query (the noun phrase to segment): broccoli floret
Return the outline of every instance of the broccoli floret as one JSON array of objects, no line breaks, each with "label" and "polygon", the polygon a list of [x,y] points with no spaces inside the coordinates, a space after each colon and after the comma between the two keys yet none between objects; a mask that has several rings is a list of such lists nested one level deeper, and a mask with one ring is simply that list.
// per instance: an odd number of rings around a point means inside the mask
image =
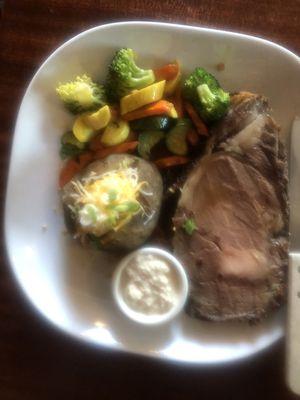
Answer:
[{"label": "broccoli floret", "polygon": [[77,76],[75,80],[71,82],[60,84],[56,89],[56,91],[67,108],[74,114],[82,113],[82,112],[95,110],[105,105],[106,103],[104,87],[103,86],[93,82],[91,78],[86,75],[81,76]]},{"label": "broccoli floret", "polygon": [[183,88],[183,94],[184,98],[191,102],[201,117],[207,122],[212,122],[219,119],[227,112],[230,101],[229,93],[225,92],[220,86],[215,77],[202,68],[196,68],[192,74],[185,80]]},{"label": "broccoli floret", "polygon": [[124,48],[117,51],[109,67],[109,70],[106,82],[106,92],[111,102],[118,101],[122,97],[128,94],[133,90],[142,88],[152,84],[155,80],[154,72],[151,69],[145,70],[138,67],[135,62],[135,54],[133,50],[128,48]]}]

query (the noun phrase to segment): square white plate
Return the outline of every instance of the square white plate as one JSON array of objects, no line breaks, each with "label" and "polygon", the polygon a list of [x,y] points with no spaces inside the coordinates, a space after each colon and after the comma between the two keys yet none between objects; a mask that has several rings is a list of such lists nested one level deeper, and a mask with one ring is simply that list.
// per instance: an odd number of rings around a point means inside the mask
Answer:
[{"label": "square white plate", "polygon": [[[187,73],[197,66],[201,66],[212,72],[226,89],[232,91],[247,90],[263,94],[269,98],[277,121],[281,124],[283,133],[288,133],[294,116],[300,110],[299,81],[299,58],[284,48],[264,40],[235,33],[170,24],[145,22],[126,22],[100,26],[82,33],[64,44],[45,61],[32,80],[24,96],[17,120],[11,157],[5,212],[5,228],[7,248],[12,269],[19,284],[36,309],[46,318],[64,331],[98,345],[173,360],[201,363],[209,363],[231,361],[254,354],[277,341],[283,334],[283,311],[276,312],[255,327],[245,324],[211,323],[192,319],[184,314],[170,324],[151,329],[141,327],[125,319],[118,311],[112,300],[110,278],[117,260],[115,256],[84,249],[63,233],[64,229],[57,186],[57,179],[61,163],[58,153],[60,135],[71,126],[72,117],[64,109],[54,92],[58,82],[70,80],[78,74],[87,73],[100,80],[105,77],[107,66],[115,50],[121,47],[132,47],[139,55],[139,64],[146,66],[155,66],[171,60],[178,59]],[[225,63],[225,70],[219,73],[215,67],[220,62]]]}]

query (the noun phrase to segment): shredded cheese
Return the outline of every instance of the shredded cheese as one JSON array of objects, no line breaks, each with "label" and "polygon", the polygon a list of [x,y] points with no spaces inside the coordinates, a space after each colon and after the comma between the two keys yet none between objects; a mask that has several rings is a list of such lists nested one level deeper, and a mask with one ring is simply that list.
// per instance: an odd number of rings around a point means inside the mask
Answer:
[{"label": "shredded cheese", "polygon": [[[138,172],[136,168],[128,167],[122,168],[109,171],[100,175],[93,174],[81,181],[77,180],[72,182],[75,190],[74,198],[75,206],[79,207],[79,214],[83,218],[82,225],[97,234],[101,233],[104,226],[106,230],[112,229],[116,231],[129,222],[134,215],[144,210],[138,199],[140,193],[146,182],[139,182]],[[93,210],[93,217],[90,217],[91,210]]]}]

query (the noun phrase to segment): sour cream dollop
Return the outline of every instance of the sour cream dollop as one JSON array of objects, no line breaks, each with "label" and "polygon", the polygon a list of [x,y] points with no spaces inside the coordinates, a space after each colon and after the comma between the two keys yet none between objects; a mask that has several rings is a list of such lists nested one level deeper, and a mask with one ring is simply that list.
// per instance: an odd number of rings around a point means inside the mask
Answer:
[{"label": "sour cream dollop", "polygon": [[177,314],[182,308],[187,296],[187,279],[183,268],[177,259],[167,252],[163,250],[154,248],[144,248],[133,253],[125,258],[121,263],[115,274],[114,287],[114,291],[116,299],[121,309],[130,317],[141,322],[146,322],[150,321],[155,322],[162,320],[167,316]]}]

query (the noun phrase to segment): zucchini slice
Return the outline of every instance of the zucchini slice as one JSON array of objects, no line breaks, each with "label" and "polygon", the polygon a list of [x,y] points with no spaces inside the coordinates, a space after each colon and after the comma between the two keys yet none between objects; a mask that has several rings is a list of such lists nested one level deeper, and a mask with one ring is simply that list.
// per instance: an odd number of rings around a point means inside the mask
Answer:
[{"label": "zucchini slice", "polygon": [[183,156],[187,154],[188,152],[188,145],[186,139],[186,137],[187,133],[191,126],[191,124],[190,120],[186,119],[178,119],[176,126],[174,127],[167,133],[166,138],[166,145],[169,151],[176,155],[180,155]]},{"label": "zucchini slice", "polygon": [[173,127],[176,123],[176,119],[166,116],[149,116],[151,117],[147,117],[136,120],[131,121],[130,124],[131,129],[138,132],[153,130],[156,131],[156,130],[167,131]]},{"label": "zucchini slice", "polygon": [[150,157],[151,151],[154,146],[162,140],[165,136],[165,134],[161,131],[147,131],[140,134],[139,137],[138,152],[141,157],[145,159],[149,159]]}]

